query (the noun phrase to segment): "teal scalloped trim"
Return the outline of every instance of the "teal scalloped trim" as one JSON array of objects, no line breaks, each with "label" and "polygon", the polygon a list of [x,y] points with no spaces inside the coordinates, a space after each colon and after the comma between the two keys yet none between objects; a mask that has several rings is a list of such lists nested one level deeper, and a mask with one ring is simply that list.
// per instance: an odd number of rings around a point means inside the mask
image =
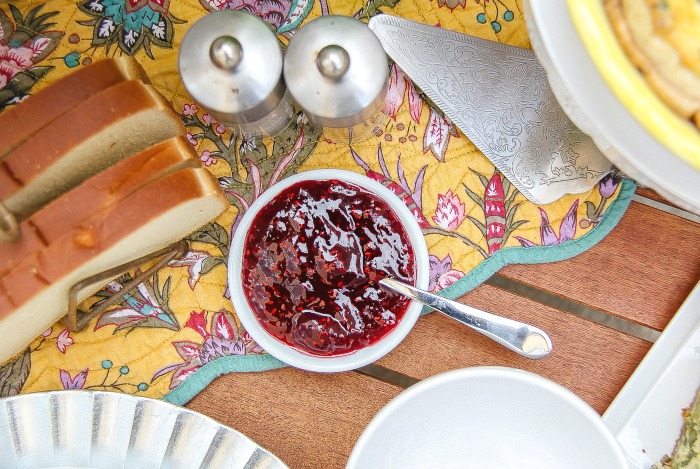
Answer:
[{"label": "teal scalloped trim", "polygon": [[277,30],[278,34],[290,31],[297,28],[309,14],[313,6],[313,0],[294,0],[291,7],[289,16],[282,25]]},{"label": "teal scalloped trim", "polygon": [[251,372],[266,371],[281,368],[287,365],[268,354],[260,355],[229,356],[217,358],[217,359],[204,365],[191,375],[178,387],[166,394],[162,399],[170,403],[177,405],[183,405],[193,398],[216,378],[224,374],[235,372]]},{"label": "teal scalloped trim", "polygon": [[[459,297],[478,286],[499,270],[509,264],[535,264],[559,261],[573,257],[592,247],[600,241],[616,226],[628,207],[637,185],[631,180],[623,180],[618,196],[607,209],[601,221],[596,227],[580,238],[557,245],[529,247],[513,247],[497,251],[494,255],[484,261],[453,285],[440,291],[441,296],[453,299]],[[193,398],[217,377],[228,373],[265,371],[288,366],[270,355],[260,355],[232,356],[219,358],[203,366],[191,375],[178,387],[164,396],[163,400],[178,405],[183,405]]]}]

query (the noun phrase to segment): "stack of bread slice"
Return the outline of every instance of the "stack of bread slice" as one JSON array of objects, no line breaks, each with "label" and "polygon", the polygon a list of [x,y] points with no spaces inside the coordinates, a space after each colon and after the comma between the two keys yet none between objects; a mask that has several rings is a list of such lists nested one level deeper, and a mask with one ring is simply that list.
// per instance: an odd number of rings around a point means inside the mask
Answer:
[{"label": "stack of bread slice", "polygon": [[[12,357],[67,312],[69,288],[82,280],[158,250],[183,238],[224,212],[229,205],[216,179],[202,166],[194,149],[184,137],[186,129],[168,102],[150,85],[145,73],[133,58],[101,60],[59,80],[17,105],[0,114],[0,199],[16,219],[19,235],[17,242],[0,242],[0,362]],[[95,292],[88,290],[81,292],[81,300]]]}]

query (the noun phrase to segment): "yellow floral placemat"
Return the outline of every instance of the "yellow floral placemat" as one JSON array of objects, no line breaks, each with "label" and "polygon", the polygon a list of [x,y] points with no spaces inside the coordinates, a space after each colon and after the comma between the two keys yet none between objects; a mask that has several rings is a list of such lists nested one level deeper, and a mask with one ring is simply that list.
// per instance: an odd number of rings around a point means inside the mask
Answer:
[{"label": "yellow floral placemat", "polygon": [[[462,295],[508,263],[543,263],[569,258],[593,246],[615,226],[627,208],[635,187],[633,182],[606,177],[590,192],[569,196],[543,207],[528,202],[453,125],[423,102],[410,80],[394,65],[384,112],[390,116],[381,134],[352,147],[329,142],[300,115],[295,125],[272,142],[235,134],[198,107],[180,84],[177,66],[178,45],[191,24],[210,11],[243,8],[274,26],[283,44],[308,20],[323,14],[350,15],[364,20],[380,11],[520,47],[530,47],[520,3],[513,0],[73,0],[0,2],[0,110],[12,106],[49,83],[77,68],[108,56],[133,55],[143,64],[155,84],[181,116],[203,164],[217,176],[231,203],[231,210],[189,237],[190,250],[184,258],[169,264],[120,303],[94,319],[85,331],[72,333],[59,321],[29,345],[23,352],[0,366],[0,397],[21,393],[70,388],[113,390],[184,403],[221,373],[263,370],[283,366],[253,342],[235,316],[227,289],[226,270],[229,242],[241,215],[260,192],[288,174],[319,168],[341,168],[365,174],[393,189],[410,207],[423,230],[431,256],[430,289],[452,298]],[[136,273],[132,272],[109,283],[90,303],[117,290]]]}]

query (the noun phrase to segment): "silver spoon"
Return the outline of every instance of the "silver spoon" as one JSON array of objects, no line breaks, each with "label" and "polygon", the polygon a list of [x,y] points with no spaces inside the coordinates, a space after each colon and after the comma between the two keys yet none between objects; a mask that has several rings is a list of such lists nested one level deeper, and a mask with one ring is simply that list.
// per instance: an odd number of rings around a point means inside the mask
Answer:
[{"label": "silver spoon", "polygon": [[552,343],[548,335],[540,329],[530,325],[486,312],[441,297],[392,279],[382,279],[378,283],[386,289],[402,294],[452,318],[483,334],[526,358],[537,359],[547,356],[552,351]]}]

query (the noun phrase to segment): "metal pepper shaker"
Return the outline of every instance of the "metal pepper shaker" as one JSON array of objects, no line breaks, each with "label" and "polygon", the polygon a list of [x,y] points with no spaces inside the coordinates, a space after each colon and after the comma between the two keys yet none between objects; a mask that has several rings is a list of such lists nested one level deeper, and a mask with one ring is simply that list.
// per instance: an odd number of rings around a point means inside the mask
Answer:
[{"label": "metal pepper shaker", "polygon": [[290,93],[311,123],[323,126],[326,139],[338,141],[338,136],[344,134],[351,142],[366,139],[380,129],[386,117],[381,111],[388,85],[389,70],[387,57],[378,39],[365,23],[350,17],[329,15],[315,19],[297,31],[290,41],[285,53],[284,68],[284,77]]},{"label": "metal pepper shaker", "polygon": [[269,25],[256,16],[242,11],[223,10],[208,14],[193,24],[184,37],[179,52],[179,71],[183,84],[194,100],[218,121],[249,134],[268,134],[273,136],[286,128],[294,116],[294,104],[287,94],[282,72],[283,58],[279,42]]}]

